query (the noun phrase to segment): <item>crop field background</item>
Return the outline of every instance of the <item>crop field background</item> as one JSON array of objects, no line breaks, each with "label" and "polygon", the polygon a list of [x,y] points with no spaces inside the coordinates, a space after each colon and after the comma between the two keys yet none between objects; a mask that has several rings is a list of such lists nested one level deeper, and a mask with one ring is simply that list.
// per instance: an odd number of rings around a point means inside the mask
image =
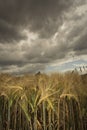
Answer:
[{"label": "crop field background", "polygon": [[76,73],[67,72],[67,73],[60,74],[62,73],[56,73],[49,75],[43,74],[33,75],[27,74],[29,75],[19,76],[15,76],[7,74],[0,74],[0,130],[86,130],[87,128],[86,124],[83,119],[86,119],[87,115],[87,75],[80,75]]}]

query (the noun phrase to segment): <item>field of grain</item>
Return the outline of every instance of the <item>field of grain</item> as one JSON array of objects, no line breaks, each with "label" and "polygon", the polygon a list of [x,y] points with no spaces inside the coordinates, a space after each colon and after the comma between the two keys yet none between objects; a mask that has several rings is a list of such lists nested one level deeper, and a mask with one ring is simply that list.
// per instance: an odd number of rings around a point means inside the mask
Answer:
[{"label": "field of grain", "polygon": [[55,73],[50,75],[43,74],[33,75],[30,74],[22,76],[15,76],[8,74],[0,74],[0,130],[82,130],[84,129],[83,118],[84,117],[86,117],[87,113],[87,75],[80,75],[77,73],[73,73],[70,72],[66,73],[62,73],[64,74],[59,73]]}]

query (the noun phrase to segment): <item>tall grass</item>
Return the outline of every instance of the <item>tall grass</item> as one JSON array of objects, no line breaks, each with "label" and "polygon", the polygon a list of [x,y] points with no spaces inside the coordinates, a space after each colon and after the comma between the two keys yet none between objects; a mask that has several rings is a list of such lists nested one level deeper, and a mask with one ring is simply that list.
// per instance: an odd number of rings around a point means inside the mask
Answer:
[{"label": "tall grass", "polygon": [[[83,93],[84,97],[86,95],[86,91],[83,89],[85,86],[81,76],[76,73],[72,74],[73,73],[58,74],[54,73],[56,74],[49,75],[41,74],[37,76],[33,75],[29,75],[20,77],[16,77],[6,74],[1,74],[0,77],[0,129],[3,130],[11,130],[9,129],[16,130],[60,130],[62,127],[62,130],[82,130],[82,125],[81,119],[82,111],[80,111],[80,106],[82,101],[81,98]],[[77,121],[80,120],[80,123]]]}]

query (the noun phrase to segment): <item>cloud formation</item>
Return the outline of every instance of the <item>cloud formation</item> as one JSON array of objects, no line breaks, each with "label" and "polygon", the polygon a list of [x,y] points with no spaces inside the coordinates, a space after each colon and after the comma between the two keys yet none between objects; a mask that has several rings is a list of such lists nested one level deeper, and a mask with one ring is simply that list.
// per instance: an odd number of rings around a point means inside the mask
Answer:
[{"label": "cloud formation", "polygon": [[21,32],[21,28],[22,29],[28,28],[30,31],[37,32],[38,32],[41,37],[49,37],[53,35],[57,30],[58,26],[59,26],[62,24],[63,20],[63,12],[67,11],[72,6],[73,2],[72,0],[67,1],[63,0],[28,0],[7,0],[9,1],[0,0],[0,38],[1,36],[0,41],[3,42],[8,42],[11,40],[18,40],[24,38],[20,32]]},{"label": "cloud formation", "polygon": [[87,42],[86,44],[87,38],[87,0],[72,0],[19,0],[10,0],[6,1],[4,0],[0,0],[0,71],[3,72],[19,73],[30,72],[35,72],[39,70],[45,71],[46,66],[50,66],[53,63],[58,61],[62,59],[63,60],[65,61],[68,56],[69,58],[71,54],[73,54],[77,56],[86,55],[87,53]]}]

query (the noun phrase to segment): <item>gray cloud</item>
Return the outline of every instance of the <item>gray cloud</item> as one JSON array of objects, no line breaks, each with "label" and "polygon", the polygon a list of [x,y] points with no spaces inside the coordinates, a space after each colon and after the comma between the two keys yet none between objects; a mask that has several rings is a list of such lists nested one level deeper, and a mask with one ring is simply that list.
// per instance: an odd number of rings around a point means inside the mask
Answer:
[{"label": "gray cloud", "polygon": [[23,50],[22,52],[18,44],[14,45],[16,44],[12,44],[8,45],[10,44],[3,45],[5,44],[0,44],[0,66],[4,66],[8,65],[6,66],[11,65],[19,65],[17,66],[24,65],[26,62],[26,60],[24,56],[23,55]]},{"label": "gray cloud", "polygon": [[78,54],[78,56],[87,54],[87,29],[86,32],[82,35],[80,37],[75,43],[73,47],[73,48],[75,52],[77,56]]},{"label": "gray cloud", "polygon": [[47,40],[49,39],[45,40],[40,40],[40,39],[34,42],[32,46],[28,46],[28,44],[25,49],[24,47],[25,45],[22,46],[22,50],[25,52],[24,56],[27,60],[28,61],[31,63],[41,63],[43,64],[50,63],[58,59],[64,58],[66,56],[65,53],[67,53],[67,49],[64,48],[67,48],[65,44],[60,44],[62,45],[56,44],[55,46],[52,42],[52,40]]},{"label": "gray cloud", "polygon": [[19,32],[25,28],[26,28],[34,32],[39,33],[40,36],[46,38],[51,36],[56,32],[58,27],[62,24],[63,20],[63,12],[66,12],[72,6],[74,2],[71,0],[65,1],[67,0],[7,0],[9,1],[0,0],[0,42],[8,42],[14,40],[19,40],[24,38],[22,34]]},{"label": "gray cloud", "polygon": [[21,34],[21,29],[19,32],[18,28],[7,23],[5,22],[7,21],[0,20],[0,42],[3,43],[11,43],[16,41],[20,41],[20,39],[26,39],[26,37],[22,32]]},{"label": "gray cloud", "polygon": [[[81,13],[80,11],[80,16],[81,16],[79,20],[79,18],[76,19],[75,17],[77,16],[78,17],[78,13],[73,16],[73,20],[71,20],[71,22],[69,26],[70,30],[68,34],[67,36],[66,34],[66,38],[69,43],[69,49],[72,49],[75,53],[77,55],[87,54],[87,41],[86,43],[87,39],[87,8],[85,12],[83,9]],[[86,9],[87,5],[87,3],[85,7]],[[84,7],[83,8],[84,10]]]},{"label": "gray cloud", "polygon": [[19,67],[21,66],[13,65],[9,65],[2,67],[0,67],[0,71],[4,73],[18,74],[22,74],[31,73],[35,73],[39,71],[43,72],[45,70],[45,66],[41,64],[34,64],[36,65],[30,64],[26,64],[26,65]]},{"label": "gray cloud", "polygon": [[86,44],[87,38],[87,27],[86,29],[87,23],[87,0],[73,0],[75,1],[69,0],[10,0],[6,1],[4,0],[0,0],[0,70],[1,72],[20,73],[20,74],[29,72],[44,71],[47,65],[51,65],[54,62],[58,60],[64,59],[69,56],[69,54],[73,52],[76,55],[86,55],[87,53],[87,42]]}]

